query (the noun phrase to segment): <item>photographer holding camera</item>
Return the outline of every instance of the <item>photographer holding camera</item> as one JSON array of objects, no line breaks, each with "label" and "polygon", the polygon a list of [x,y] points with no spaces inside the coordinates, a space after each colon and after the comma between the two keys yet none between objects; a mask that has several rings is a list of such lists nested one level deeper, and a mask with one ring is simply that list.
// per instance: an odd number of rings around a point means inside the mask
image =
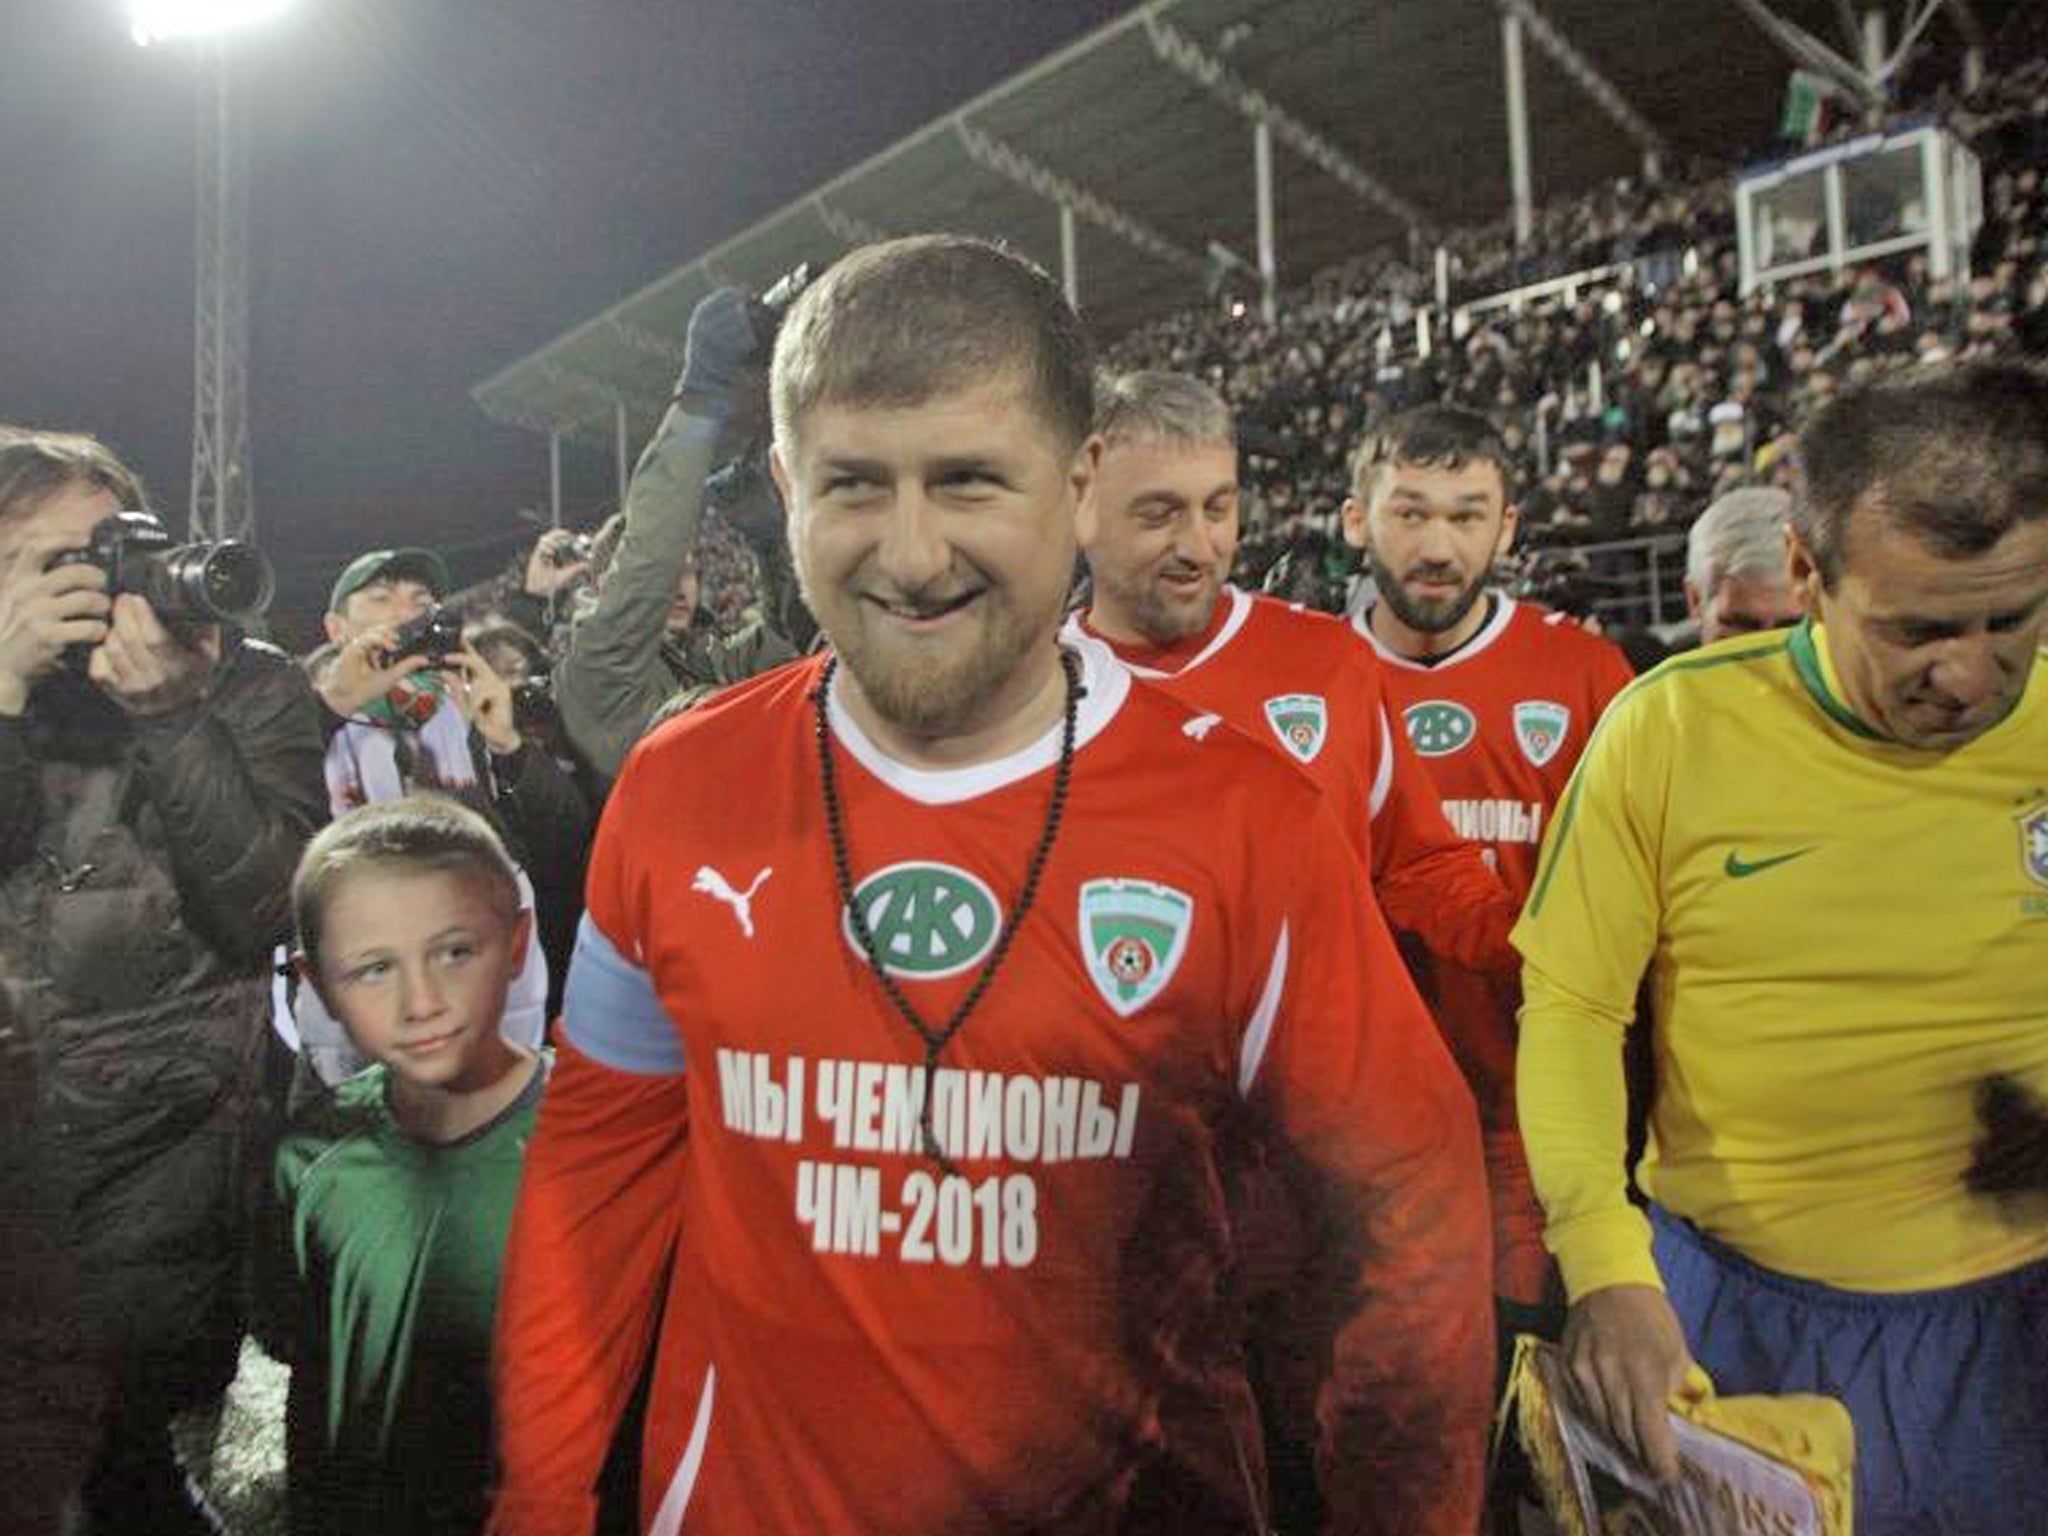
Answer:
[{"label": "photographer holding camera", "polygon": [[565,634],[574,604],[590,579],[595,535],[557,526],[541,534],[527,553],[521,567],[518,587],[506,596],[503,611],[508,619],[555,650]]},{"label": "photographer holding camera", "polygon": [[[216,1398],[233,1374],[242,1327],[238,1278],[251,1143],[264,1125],[261,1071],[269,949],[290,932],[289,883],[301,847],[325,816],[317,704],[291,659],[237,633],[268,593],[268,570],[246,545],[172,546],[128,469],[94,438],[0,427],[0,976],[6,977],[0,1067],[11,1087],[35,1081],[33,1126],[13,1125],[5,1179],[34,1182],[49,1230],[7,1237],[5,1295],[30,1299],[0,1311],[0,1475],[14,1530],[53,1531],[81,1514],[89,1532],[200,1532],[216,1528],[177,1464],[167,1431],[171,1415]],[[215,584],[204,576],[233,566],[252,580]]]},{"label": "photographer holding camera", "polygon": [[618,774],[627,754],[673,694],[689,685],[732,683],[794,657],[797,650],[781,632],[762,622],[708,645],[685,644],[697,601],[694,555],[708,475],[728,434],[726,424],[746,376],[763,366],[779,314],[802,285],[801,268],[758,302],[731,288],[717,289],[696,306],[687,330],[685,361],[672,403],[636,466],[618,519],[600,534],[594,560],[594,597],[577,617],[555,678],[556,700],[571,743],[607,782]]},{"label": "photographer holding camera", "polygon": [[[434,790],[462,799],[493,822],[531,882],[542,944],[532,946],[506,1009],[507,1033],[526,1046],[540,1041],[567,955],[558,948],[572,935],[592,823],[584,795],[552,757],[520,730],[511,687],[463,638],[461,620],[438,604],[452,586],[444,562],[429,549],[401,548],[367,552],[347,565],[333,587],[323,627],[336,652],[313,684],[329,715],[325,771],[332,814],[418,790]],[[308,989],[293,1007],[300,1036],[322,1077],[332,1081],[361,1065],[348,1050],[345,1037]]]}]

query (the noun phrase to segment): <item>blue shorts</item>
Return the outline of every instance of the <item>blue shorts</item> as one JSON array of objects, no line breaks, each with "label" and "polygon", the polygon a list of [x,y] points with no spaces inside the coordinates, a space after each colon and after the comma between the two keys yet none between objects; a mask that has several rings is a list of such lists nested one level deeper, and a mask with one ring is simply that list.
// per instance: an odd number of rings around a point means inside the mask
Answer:
[{"label": "blue shorts", "polygon": [[2048,1261],[1956,1288],[1897,1294],[1852,1293],[1768,1271],[1660,1209],[1652,1208],[1655,1258],[1694,1355],[1723,1394],[1818,1393],[1838,1398],[1848,1406],[1857,1436],[1854,1487],[1857,1536],[2009,1536],[2048,1532]]}]

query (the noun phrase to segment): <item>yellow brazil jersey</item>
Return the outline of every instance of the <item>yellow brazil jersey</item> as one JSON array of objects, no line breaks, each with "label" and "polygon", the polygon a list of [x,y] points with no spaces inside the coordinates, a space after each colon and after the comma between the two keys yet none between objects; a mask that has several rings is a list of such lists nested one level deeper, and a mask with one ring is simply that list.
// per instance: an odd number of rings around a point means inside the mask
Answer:
[{"label": "yellow brazil jersey", "polygon": [[1962,1181],[1979,1133],[1973,1094],[1986,1074],[2007,1073],[2048,1097],[2048,668],[2036,667],[2019,707],[1994,730],[1944,755],[1883,740],[1843,704],[1821,629],[1807,627],[1730,641],[1670,662],[1632,685],[1603,718],[1555,821],[1515,940],[1526,961],[1520,1080],[1524,1131],[1555,1250],[1573,1296],[1623,1281],[1655,1281],[1646,1225],[1623,1197],[1620,1045],[1645,967],[1650,971],[1657,1089],[1641,1183],[1657,1202],[1770,1269],[1851,1290],[1894,1292],[1964,1283],[2048,1255],[2048,1220],[1971,1194]]}]

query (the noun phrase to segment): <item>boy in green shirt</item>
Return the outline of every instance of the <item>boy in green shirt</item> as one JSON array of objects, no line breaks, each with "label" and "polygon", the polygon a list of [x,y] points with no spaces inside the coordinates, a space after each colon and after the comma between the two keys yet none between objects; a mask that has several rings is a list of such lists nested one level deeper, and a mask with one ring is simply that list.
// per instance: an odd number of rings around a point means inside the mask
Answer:
[{"label": "boy in green shirt", "polygon": [[487,822],[453,801],[423,794],[362,807],[334,822],[308,845],[293,885],[301,973],[372,1065],[298,1117],[276,1153],[256,1310],[260,1341],[293,1368],[288,1410],[289,1504],[293,1536],[397,1536],[480,1530],[492,1471],[489,1356],[503,1249],[548,1063],[502,1036],[499,1019],[531,938],[512,863]]}]

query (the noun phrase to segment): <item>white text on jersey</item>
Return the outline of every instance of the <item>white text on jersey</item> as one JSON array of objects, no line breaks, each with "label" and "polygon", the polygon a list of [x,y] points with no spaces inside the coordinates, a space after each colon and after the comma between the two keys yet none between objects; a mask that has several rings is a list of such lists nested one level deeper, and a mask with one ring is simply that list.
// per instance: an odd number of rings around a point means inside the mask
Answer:
[{"label": "white text on jersey", "polygon": [[[835,1150],[917,1155],[923,1151],[922,1119],[925,1072],[919,1064],[787,1057],[779,1065],[764,1053],[721,1048],[716,1052],[723,1122],[728,1129],[752,1137],[802,1143],[813,1125]],[[1129,1158],[1136,1130],[1141,1088],[1132,1082],[1116,1090],[1088,1078],[1028,1076],[941,1067],[933,1076],[933,1127],[941,1145],[953,1159],[1053,1163],[1096,1158]]]},{"label": "white text on jersey", "polygon": [[[978,1179],[917,1168],[902,1176],[896,1203],[884,1201],[884,1171],[874,1166],[804,1159],[797,1164],[792,1210],[815,1252],[953,1266],[1024,1267],[1034,1262],[1039,1250],[1037,1184],[1029,1173],[1001,1173]],[[812,1134],[836,1151],[925,1155],[923,1115],[926,1074],[921,1064],[809,1058],[721,1048],[716,1051],[721,1117],[726,1130],[755,1139],[803,1144]],[[1113,1089],[1092,1079],[941,1068],[931,1074],[934,1135],[950,1160],[1053,1164],[1085,1159],[1128,1159],[1132,1155],[1142,1091],[1135,1082]]]},{"label": "white text on jersey", "polygon": [[1544,803],[1502,799],[1445,799],[1442,803],[1444,814],[1460,837],[1468,841],[1540,844],[1545,810]]}]

